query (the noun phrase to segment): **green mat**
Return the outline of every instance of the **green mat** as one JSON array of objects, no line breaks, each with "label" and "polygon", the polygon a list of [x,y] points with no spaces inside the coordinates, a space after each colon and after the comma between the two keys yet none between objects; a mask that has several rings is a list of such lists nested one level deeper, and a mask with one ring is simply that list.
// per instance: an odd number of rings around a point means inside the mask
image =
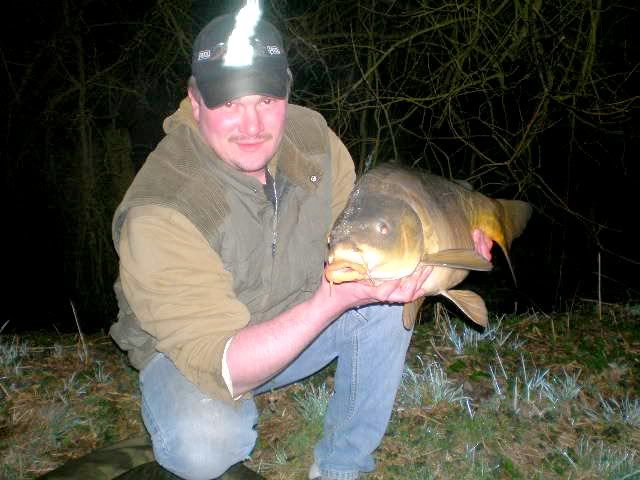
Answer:
[{"label": "green mat", "polygon": [[[39,478],[43,480],[63,480],[76,479],[109,480],[117,478],[135,468],[151,462],[155,463],[152,447],[149,438],[145,436],[141,436],[128,439],[117,443],[91,452],[84,456],[69,462]],[[151,478],[178,478],[174,477],[148,477]]]},{"label": "green mat", "polygon": [[[104,480],[181,480],[179,477],[164,469],[155,462],[150,439],[146,436],[132,438],[91,452],[83,457],[70,461],[58,468],[40,477],[39,480],[64,480],[77,479]],[[239,463],[227,471],[219,480],[259,480],[265,478]]]}]

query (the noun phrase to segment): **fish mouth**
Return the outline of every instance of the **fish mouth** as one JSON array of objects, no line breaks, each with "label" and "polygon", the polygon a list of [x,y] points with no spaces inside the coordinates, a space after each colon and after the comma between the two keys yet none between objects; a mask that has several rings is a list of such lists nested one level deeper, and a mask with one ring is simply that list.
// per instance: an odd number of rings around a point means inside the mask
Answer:
[{"label": "fish mouth", "polygon": [[348,261],[341,261],[334,261],[328,264],[325,270],[325,275],[328,281],[337,284],[350,281],[354,281],[369,278],[366,266]]}]

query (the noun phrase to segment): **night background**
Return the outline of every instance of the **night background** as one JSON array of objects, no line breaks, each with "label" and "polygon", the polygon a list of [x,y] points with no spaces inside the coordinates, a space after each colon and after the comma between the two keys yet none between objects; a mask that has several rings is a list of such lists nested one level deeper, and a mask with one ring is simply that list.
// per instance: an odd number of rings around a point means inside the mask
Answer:
[{"label": "night background", "polygon": [[[264,0],[263,14],[283,32],[294,77],[292,101],[319,110],[351,151],[358,173],[389,160],[467,182],[489,197],[526,199],[535,209],[524,235],[513,242],[511,258],[519,284],[515,286],[501,252],[495,247],[493,272],[471,274],[465,282],[484,297],[492,316],[487,337],[478,337],[459,320],[451,322],[435,298],[428,301],[423,321],[414,334],[407,364],[413,384],[403,384],[389,429],[378,454],[381,466],[371,479],[580,478],[640,479],[640,329],[640,255],[637,247],[640,135],[640,4],[635,0],[498,1]],[[118,264],[111,238],[111,216],[138,169],[163,136],[162,123],[185,96],[193,37],[215,15],[237,11],[244,3],[237,0],[139,0],[132,2],[97,0],[35,1],[4,4],[0,37],[0,81],[2,100],[0,157],[5,214],[0,363],[0,479],[34,478],[76,457],[144,430],[139,418],[137,375],[105,333],[118,315],[113,289]],[[330,372],[259,403],[262,416],[253,466],[264,464],[269,478],[304,478],[321,421],[309,420],[304,402],[328,391]],[[464,390],[442,380],[450,402],[427,395],[424,385],[438,373],[450,375]]]},{"label": "night background", "polygon": [[[465,179],[486,195],[529,200],[536,210],[524,236],[513,244],[513,258],[520,288],[515,292],[498,251],[495,271],[488,276],[470,278],[493,293],[487,300],[491,304],[504,296],[510,310],[516,300],[521,308],[562,309],[579,298],[596,299],[599,279],[603,302],[630,302],[640,297],[635,231],[638,182],[638,80],[639,45],[632,40],[640,18],[636,2],[460,2],[456,4],[383,1],[353,2],[334,0],[308,7],[305,2],[273,2],[263,7],[267,16],[285,32],[294,78],[293,101],[319,109],[346,143],[360,172],[373,164],[394,158],[448,177]],[[12,2],[4,14],[1,47],[4,114],[1,152],[7,221],[3,321],[8,331],[40,328],[76,329],[71,300],[85,329],[106,329],[116,316],[112,287],[117,263],[110,236],[111,215],[137,169],[162,136],[161,121],[176,108],[186,89],[192,35],[212,16],[239,8],[240,2],[174,1],[119,2],[63,0],[55,2]]]}]

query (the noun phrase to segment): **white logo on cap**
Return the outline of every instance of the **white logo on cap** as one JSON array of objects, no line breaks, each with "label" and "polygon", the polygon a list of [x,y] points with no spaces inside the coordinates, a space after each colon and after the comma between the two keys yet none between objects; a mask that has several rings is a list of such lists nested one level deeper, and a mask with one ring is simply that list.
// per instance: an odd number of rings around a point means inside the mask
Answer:
[{"label": "white logo on cap", "polygon": [[240,10],[236,16],[235,26],[228,39],[227,46],[227,51],[224,57],[224,66],[238,67],[252,65],[254,50],[249,40],[253,35],[257,24],[261,15],[259,0],[247,0],[246,5]]},{"label": "white logo on cap", "polygon": [[205,60],[210,58],[211,54],[211,50],[203,50],[198,53],[198,57],[197,60],[200,61]]},{"label": "white logo on cap", "polygon": [[282,53],[281,52],[280,48],[276,45],[267,45],[265,48],[267,53],[270,55],[279,55]]}]

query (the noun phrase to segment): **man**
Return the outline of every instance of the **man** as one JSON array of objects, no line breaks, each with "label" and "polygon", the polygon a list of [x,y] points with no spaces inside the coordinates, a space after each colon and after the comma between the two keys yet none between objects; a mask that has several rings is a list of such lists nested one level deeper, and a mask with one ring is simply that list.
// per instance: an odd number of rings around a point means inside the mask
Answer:
[{"label": "man", "polygon": [[[379,445],[390,417],[411,333],[402,327],[400,304],[415,300],[431,269],[420,269],[408,277],[374,286],[355,282],[329,287],[323,273],[327,233],[352,190],[355,174],[350,154],[318,113],[287,103],[291,78],[281,36],[269,22],[259,20],[249,38],[250,63],[239,66],[230,61],[232,32],[239,26],[232,15],[213,19],[195,39],[188,97],[164,123],[166,135],[140,171],[114,216],[114,241],[120,257],[120,276],[115,286],[121,312],[110,333],[140,371],[142,416],[152,439],[156,461],[166,469],[185,479],[216,479],[231,467],[237,472],[254,447],[258,415],[252,396],[306,378],[338,357],[334,391],[326,414],[324,435],[316,447],[308,478],[349,480],[374,469],[373,450]],[[487,255],[490,244],[480,235],[477,247]]]}]

